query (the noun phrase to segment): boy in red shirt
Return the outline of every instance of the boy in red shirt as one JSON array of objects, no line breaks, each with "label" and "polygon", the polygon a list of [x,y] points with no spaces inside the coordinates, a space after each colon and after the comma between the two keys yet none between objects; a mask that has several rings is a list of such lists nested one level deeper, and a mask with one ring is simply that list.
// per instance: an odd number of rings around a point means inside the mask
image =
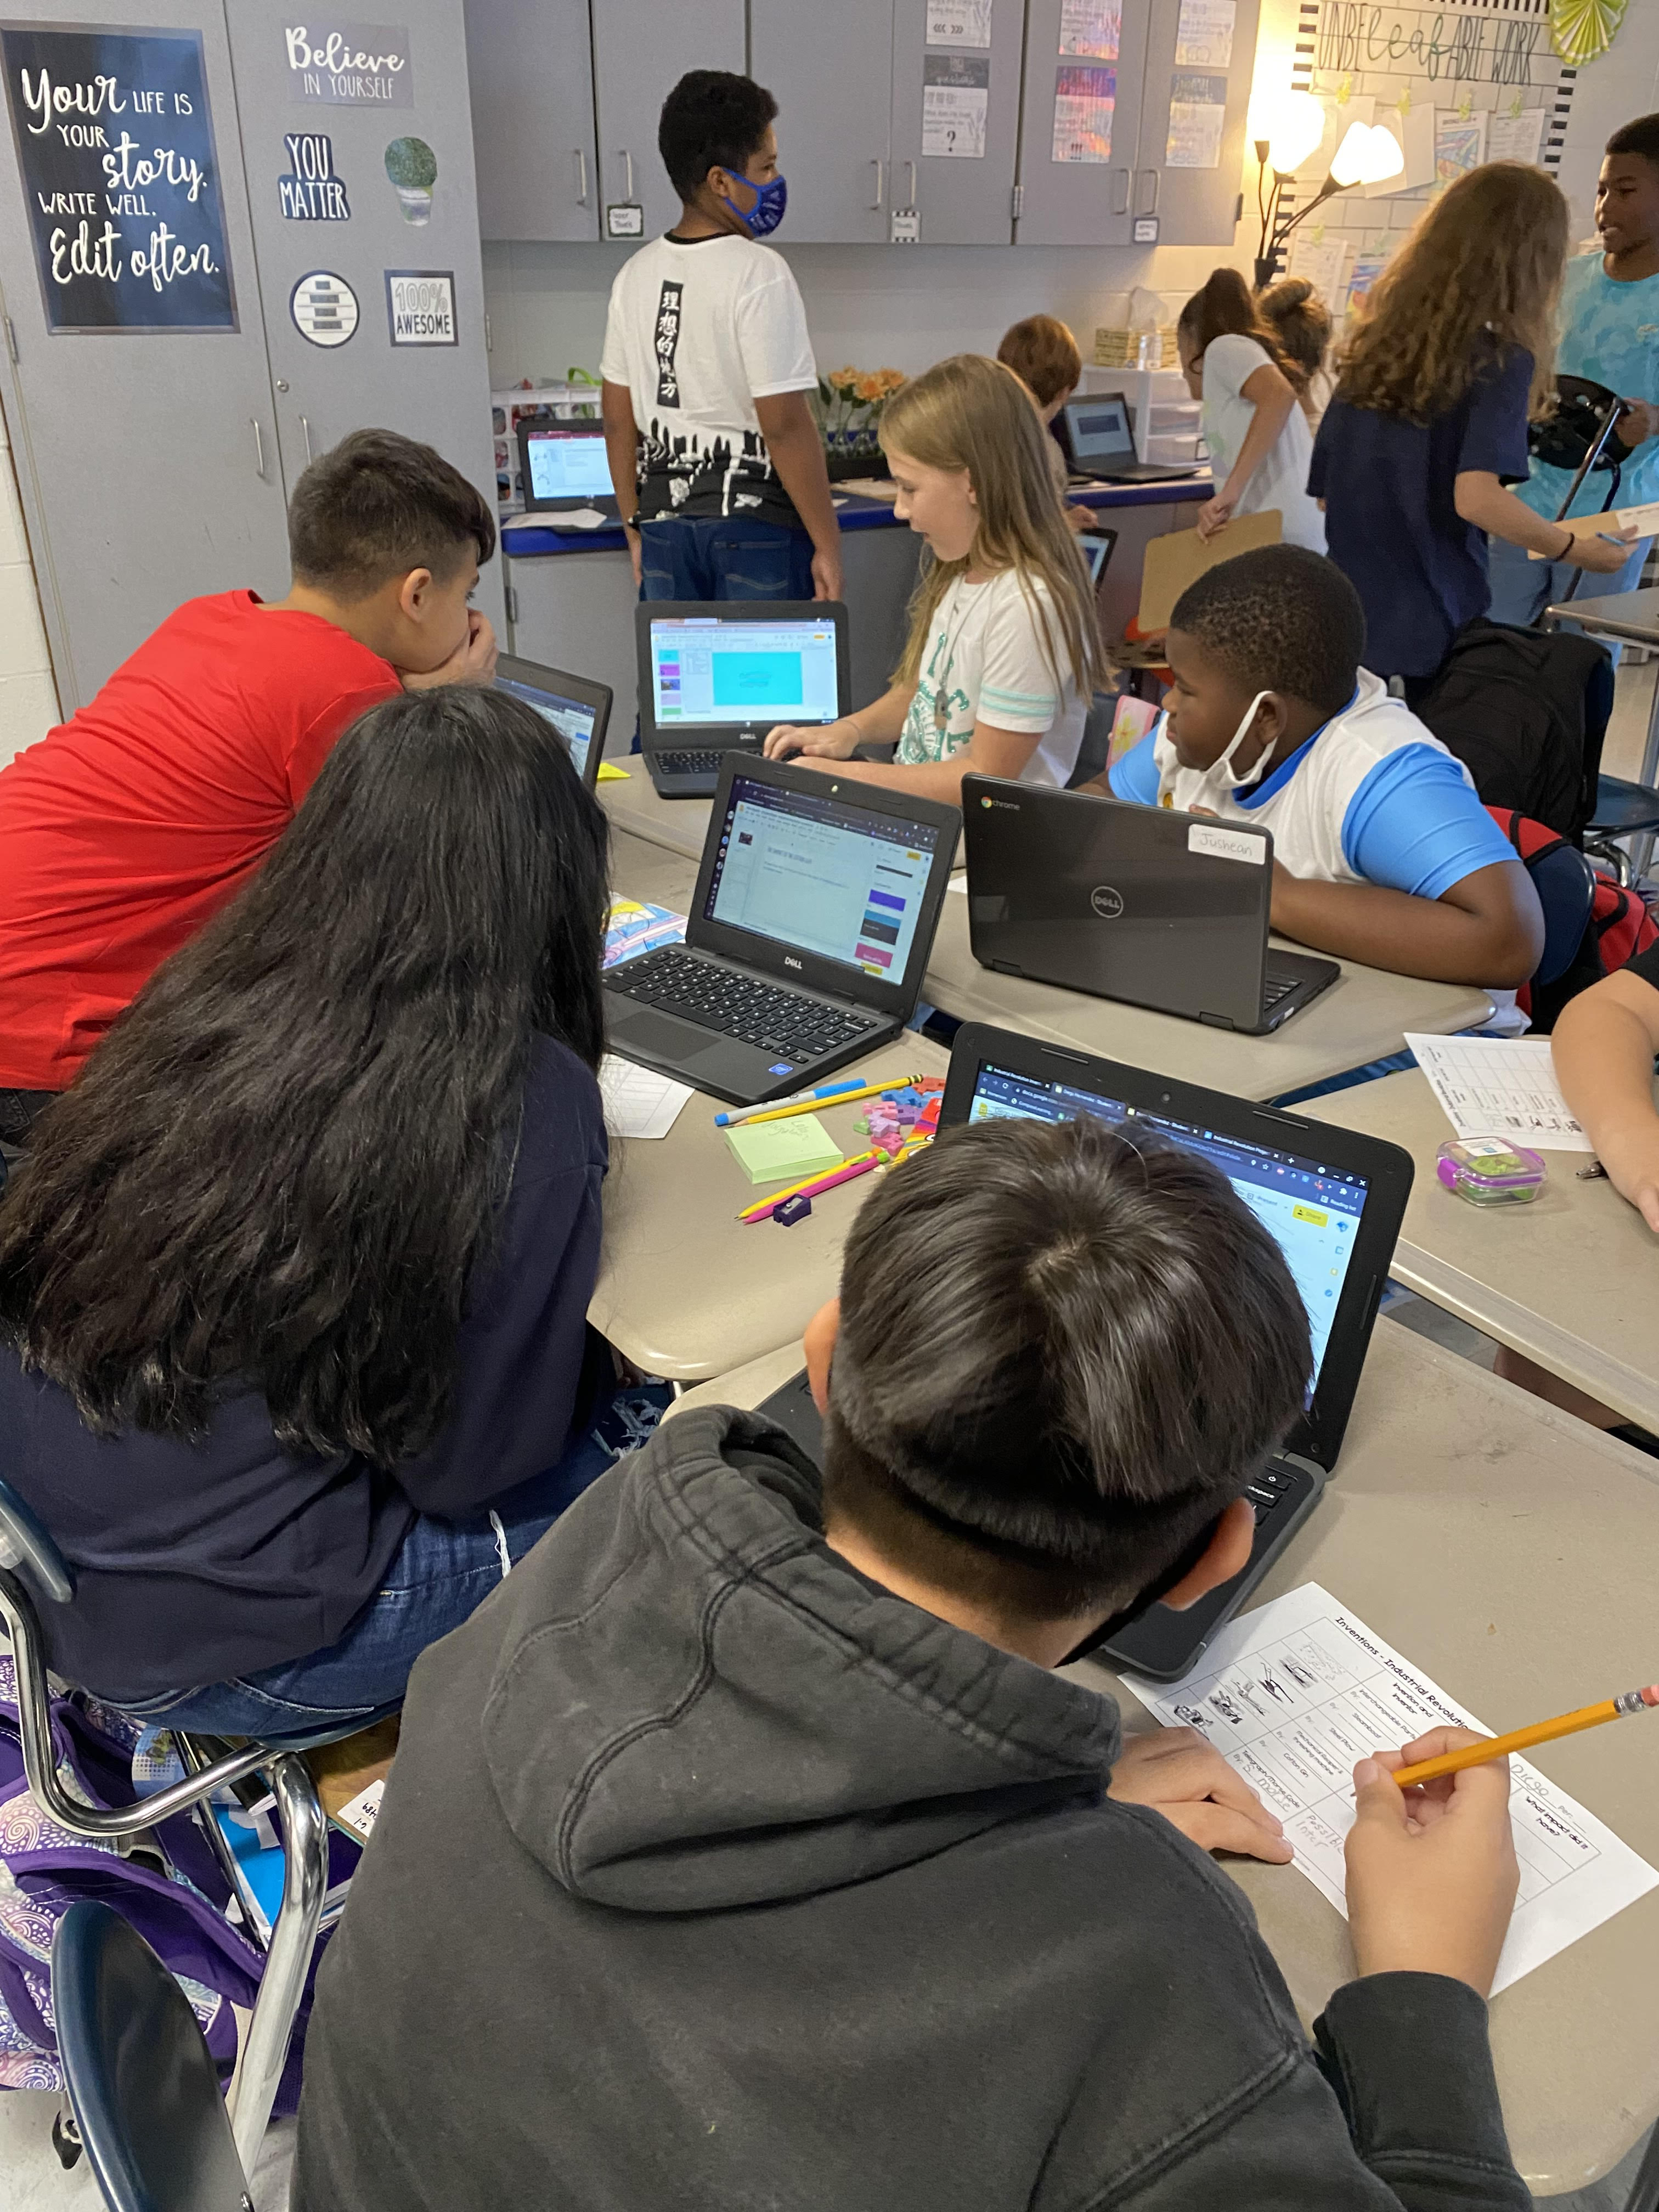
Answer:
[{"label": "boy in red shirt", "polygon": [[467,603],[496,540],[493,514],[474,486],[432,448],[384,429],[355,432],[303,473],[289,511],[292,586],[286,599],[268,605],[245,589],[185,602],[111,678],[92,702],[0,771],[0,1139],[19,1142],[46,1098],[68,1086],[88,1053],[155,970],[242,886],[283,830],[337,738],[356,716],[406,687],[492,681],[497,649],[490,624]]}]

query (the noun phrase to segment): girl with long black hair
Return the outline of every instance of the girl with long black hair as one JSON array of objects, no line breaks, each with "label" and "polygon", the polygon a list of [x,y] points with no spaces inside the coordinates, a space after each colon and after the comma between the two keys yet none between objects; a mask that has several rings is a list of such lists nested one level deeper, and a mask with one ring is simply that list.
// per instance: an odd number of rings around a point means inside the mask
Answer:
[{"label": "girl with long black hair", "polygon": [[0,1200],[0,1471],[45,1520],[77,1571],[76,1600],[47,1617],[55,1667],[130,1711],[233,1735],[345,1720],[398,1698],[419,1650],[458,1624],[612,1455],[591,1431],[617,1389],[612,1355],[584,1320],[598,1266],[606,1142],[598,1081],[608,842],[605,817],[539,717],[502,693],[455,688],[410,695],[373,709],[344,734],[256,880],[155,975],[70,1089],[37,1121],[30,1155]]}]

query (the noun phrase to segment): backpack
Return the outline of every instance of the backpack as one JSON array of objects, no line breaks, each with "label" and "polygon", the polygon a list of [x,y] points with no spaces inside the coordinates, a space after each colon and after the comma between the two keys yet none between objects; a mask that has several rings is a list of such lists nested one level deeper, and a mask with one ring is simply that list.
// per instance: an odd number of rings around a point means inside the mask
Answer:
[{"label": "backpack", "polygon": [[1595,871],[1574,851],[1577,869],[1590,878],[1591,890],[1588,915],[1575,943],[1554,942],[1553,915],[1572,911],[1551,880],[1562,864],[1555,857],[1573,849],[1569,839],[1514,811],[1488,806],[1489,812],[1532,876],[1547,914],[1547,943],[1537,975],[1517,993],[1517,1004],[1530,1015],[1534,1034],[1548,1034],[1567,1002],[1659,941],[1659,926],[1638,896]]},{"label": "backpack", "polygon": [[1603,738],[1613,702],[1611,659],[1601,643],[1577,634],[1517,629],[1477,618],[1461,629],[1431,689],[1416,710],[1418,719],[1468,768],[1481,801],[1490,809],[1512,809],[1579,848],[1596,804]]}]

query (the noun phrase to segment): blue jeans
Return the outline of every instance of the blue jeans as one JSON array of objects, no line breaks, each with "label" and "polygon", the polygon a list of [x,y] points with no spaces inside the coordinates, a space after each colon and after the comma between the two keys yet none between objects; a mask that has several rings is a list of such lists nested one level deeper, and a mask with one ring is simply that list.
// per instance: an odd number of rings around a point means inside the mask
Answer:
[{"label": "blue jeans", "polygon": [[726,600],[811,601],[815,591],[811,574],[812,542],[807,532],[750,519],[713,517],[643,523],[641,526],[642,553],[641,599],[647,601],[714,602]]},{"label": "blue jeans", "polygon": [[[1564,602],[1575,578],[1581,576],[1577,595],[1583,598],[1613,596],[1637,590],[1651,539],[1639,543],[1618,574],[1608,575],[1588,574],[1565,562],[1532,562],[1524,549],[1495,538],[1489,540],[1488,565],[1492,599],[1487,615],[1492,621],[1523,627],[1536,626],[1547,607]],[[1609,638],[1597,641],[1606,646],[1616,667],[1623,647],[1619,641]]]},{"label": "blue jeans", "polygon": [[394,1557],[381,1588],[332,1647],[227,1682],[163,1695],[123,1707],[132,1717],[153,1724],[229,1735],[266,1737],[353,1724],[402,1699],[412,1665],[426,1648],[462,1624],[568,1505],[624,1452],[648,1437],[670,1395],[666,1386],[628,1386],[601,1404],[592,1425],[555,1467],[522,1483],[475,1513],[451,1520],[420,1514]]}]

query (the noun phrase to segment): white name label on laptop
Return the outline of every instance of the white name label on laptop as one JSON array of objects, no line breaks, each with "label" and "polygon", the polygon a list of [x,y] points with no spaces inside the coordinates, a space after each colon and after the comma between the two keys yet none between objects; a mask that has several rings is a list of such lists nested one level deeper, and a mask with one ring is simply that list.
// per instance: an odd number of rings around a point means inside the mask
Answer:
[{"label": "white name label on laptop", "polygon": [[[1394,1750],[1441,1724],[1491,1733],[1465,1709],[1316,1583],[1309,1583],[1229,1623],[1212,1640],[1194,1673],[1174,1686],[1123,1677],[1141,1703],[1165,1726],[1190,1726],[1207,1738],[1282,1820],[1298,1868],[1346,1917],[1344,1840],[1354,1818],[1352,1768],[1379,1748]],[[1519,1757],[1510,1759],[1510,1812],[1522,1880],[1492,1990],[1498,1994],[1659,1884],[1659,1875],[1593,1815]]]},{"label": "white name label on laptop", "polygon": [[1216,823],[1194,823],[1188,826],[1188,843],[1189,852],[1258,866],[1265,864],[1267,851],[1266,839],[1255,834],[1224,828]]}]

